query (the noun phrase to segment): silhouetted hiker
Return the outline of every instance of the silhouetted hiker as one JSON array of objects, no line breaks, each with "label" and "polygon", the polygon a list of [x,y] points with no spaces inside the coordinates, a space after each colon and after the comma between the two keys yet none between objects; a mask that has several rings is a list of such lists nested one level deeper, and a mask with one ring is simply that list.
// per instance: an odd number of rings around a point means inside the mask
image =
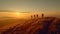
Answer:
[{"label": "silhouetted hiker", "polygon": [[38,15],[37,13],[37,17],[38,19]]},{"label": "silhouetted hiker", "polygon": [[42,12],[42,17],[43,19],[44,15]]},{"label": "silhouetted hiker", "polygon": [[33,18],[32,14],[31,16],[31,20]]},{"label": "silhouetted hiker", "polygon": [[35,16],[34,14],[34,18],[35,20]]}]

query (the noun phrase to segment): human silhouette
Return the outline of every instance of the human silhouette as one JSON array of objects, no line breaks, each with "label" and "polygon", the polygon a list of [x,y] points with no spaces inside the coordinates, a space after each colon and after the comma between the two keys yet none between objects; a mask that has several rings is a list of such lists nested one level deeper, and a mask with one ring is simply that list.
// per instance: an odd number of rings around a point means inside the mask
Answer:
[{"label": "human silhouette", "polygon": [[34,15],[34,20],[35,18],[35,13]]},{"label": "human silhouette", "polygon": [[37,17],[38,19],[38,15],[37,13]]},{"label": "human silhouette", "polygon": [[33,18],[32,14],[31,16],[31,20]]},{"label": "human silhouette", "polygon": [[44,15],[42,12],[42,17],[43,19]]}]

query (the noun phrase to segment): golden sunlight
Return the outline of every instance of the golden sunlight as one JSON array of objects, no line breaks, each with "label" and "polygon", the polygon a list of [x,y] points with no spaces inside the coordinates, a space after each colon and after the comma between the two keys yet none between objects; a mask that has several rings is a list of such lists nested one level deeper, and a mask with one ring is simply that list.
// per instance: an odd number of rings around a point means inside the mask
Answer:
[{"label": "golden sunlight", "polygon": [[21,18],[22,16],[23,15],[19,12],[15,12],[15,14],[14,14],[16,18]]},{"label": "golden sunlight", "polygon": [[15,15],[20,16],[20,13],[18,12],[15,13],[17,14]]},{"label": "golden sunlight", "polygon": [[15,12],[14,14],[16,18],[25,18],[30,14],[26,13]]}]

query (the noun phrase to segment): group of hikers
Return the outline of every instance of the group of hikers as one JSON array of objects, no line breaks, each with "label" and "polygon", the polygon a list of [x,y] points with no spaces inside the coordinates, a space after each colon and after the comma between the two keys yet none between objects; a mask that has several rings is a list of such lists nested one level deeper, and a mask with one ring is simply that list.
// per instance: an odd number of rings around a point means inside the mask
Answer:
[{"label": "group of hikers", "polygon": [[[31,19],[34,18],[38,18],[40,16],[37,14],[35,15],[34,13],[33,17],[31,14]],[[43,12],[41,16],[42,16],[43,19],[44,15]]]}]

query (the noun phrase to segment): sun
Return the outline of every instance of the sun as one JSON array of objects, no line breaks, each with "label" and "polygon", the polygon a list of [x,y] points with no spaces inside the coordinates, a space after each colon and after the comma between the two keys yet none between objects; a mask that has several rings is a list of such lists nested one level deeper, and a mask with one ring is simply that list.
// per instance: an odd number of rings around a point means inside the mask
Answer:
[{"label": "sun", "polygon": [[20,13],[19,12],[15,12],[15,17],[18,18],[20,17]]},{"label": "sun", "polygon": [[17,12],[15,13],[18,15],[21,13]]}]

